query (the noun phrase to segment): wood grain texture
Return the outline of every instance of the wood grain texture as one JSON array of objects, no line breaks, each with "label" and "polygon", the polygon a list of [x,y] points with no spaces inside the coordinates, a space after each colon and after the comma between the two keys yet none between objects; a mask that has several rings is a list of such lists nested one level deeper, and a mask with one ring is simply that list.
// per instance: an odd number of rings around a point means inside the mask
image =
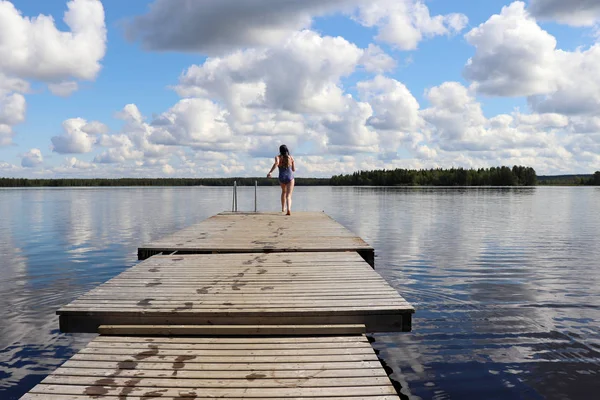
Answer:
[{"label": "wood grain texture", "polygon": [[279,213],[222,213],[164,238],[142,245],[138,250],[138,258],[142,260],[159,253],[168,254],[175,252],[182,254],[229,253],[297,252],[329,252],[350,251],[359,252],[370,265],[374,266],[373,248],[362,239],[354,234],[323,212],[298,212],[289,217]]},{"label": "wood grain texture", "polygon": [[243,336],[274,336],[329,335],[338,335],[361,334],[366,332],[366,327],[361,324],[350,325],[348,324],[341,324],[339,325],[194,325],[101,325],[98,329],[99,333],[105,335],[159,335],[163,336],[202,335]]},{"label": "wood grain texture", "polygon": [[409,330],[413,307],[392,288],[356,252],[324,253],[300,253],[178,255],[170,256],[154,256],[142,262],[59,309],[61,328],[64,332],[97,332],[98,325],[159,325],[163,331],[167,325],[189,325],[193,326],[228,325],[234,326],[249,325],[332,325],[358,324],[365,325],[367,332]]},{"label": "wood grain texture", "polygon": [[[189,398],[202,399],[209,398],[238,399],[245,398],[346,399],[385,400],[398,399],[395,390],[366,338],[361,335],[311,338],[175,338],[100,336],[41,382],[22,398],[55,400],[105,398],[110,399]],[[206,346],[213,350],[215,355],[206,355]]]}]

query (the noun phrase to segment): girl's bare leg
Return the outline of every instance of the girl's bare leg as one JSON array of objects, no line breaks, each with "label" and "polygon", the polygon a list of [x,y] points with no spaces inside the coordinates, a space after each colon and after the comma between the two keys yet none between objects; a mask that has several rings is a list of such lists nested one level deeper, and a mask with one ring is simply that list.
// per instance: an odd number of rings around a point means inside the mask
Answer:
[{"label": "girl's bare leg", "polygon": [[292,180],[291,182],[287,184],[286,197],[287,211],[287,215],[291,215],[292,201],[292,193],[294,188],[295,182],[295,180]]},{"label": "girl's bare leg", "polygon": [[281,198],[282,213],[285,212],[286,193],[286,184],[280,183],[281,189],[282,189]]}]

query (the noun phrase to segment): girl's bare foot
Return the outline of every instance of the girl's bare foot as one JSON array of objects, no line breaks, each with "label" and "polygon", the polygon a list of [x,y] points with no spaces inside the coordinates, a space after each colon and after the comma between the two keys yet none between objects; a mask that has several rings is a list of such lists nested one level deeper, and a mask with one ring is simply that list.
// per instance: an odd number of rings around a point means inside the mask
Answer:
[{"label": "girl's bare foot", "polygon": [[286,214],[286,215],[290,216],[291,214],[292,213],[288,210]]}]

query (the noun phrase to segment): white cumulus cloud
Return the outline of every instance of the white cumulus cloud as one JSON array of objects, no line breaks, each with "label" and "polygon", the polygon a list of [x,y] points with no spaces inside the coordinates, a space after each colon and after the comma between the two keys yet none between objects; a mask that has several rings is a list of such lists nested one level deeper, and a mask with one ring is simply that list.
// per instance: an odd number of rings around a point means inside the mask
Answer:
[{"label": "white cumulus cloud", "polygon": [[94,162],[105,164],[122,164],[134,161],[147,165],[166,164],[168,159],[179,152],[179,148],[191,148],[196,150],[217,151],[227,151],[238,148],[244,148],[243,139],[235,138],[226,120],[227,112],[216,103],[206,99],[198,98],[189,98],[181,100],[164,112],[156,116],[152,121],[148,122],[135,104],[128,104],[116,116],[126,122],[120,134],[103,134],[98,137],[97,145],[106,149],[94,158]]},{"label": "white cumulus cloud", "polygon": [[208,99],[190,98],[181,100],[168,110],[156,118],[151,125],[153,129],[149,137],[151,142],[164,145],[179,145],[210,149],[222,146],[228,147],[231,142],[232,131],[226,121],[227,111]]},{"label": "white cumulus cloud", "polygon": [[362,24],[368,27],[378,27],[377,40],[389,43],[402,50],[414,50],[424,38],[443,35],[454,35],[463,30],[468,23],[468,19],[465,15],[456,13],[444,15],[431,16],[428,8],[423,1],[407,0],[380,0],[364,4],[359,9],[355,18]]},{"label": "white cumulus cloud", "polygon": [[75,77],[81,79],[90,80],[95,78],[101,67],[100,62],[105,53],[106,43],[106,33],[103,4],[98,0],[72,0],[67,3],[68,10],[64,15],[64,22],[71,30],[66,32],[58,30],[52,16],[40,15],[33,18],[23,17],[11,2],[2,0],[0,4],[0,70],[6,74],[23,78],[31,78],[51,82]]},{"label": "white cumulus cloud", "polygon": [[472,93],[458,82],[447,82],[439,86],[429,89],[426,95],[432,106],[422,111],[422,116],[430,125],[432,132],[430,141],[446,151],[453,151],[496,152],[508,149],[547,149],[559,147],[558,139],[553,130],[566,128],[566,120],[556,115],[523,115],[519,113],[497,115],[489,119],[484,116],[480,103],[476,101]]},{"label": "white cumulus cloud", "polygon": [[144,153],[133,148],[123,146],[125,147],[111,148],[94,157],[94,162],[101,164],[121,164],[134,160],[139,160],[143,159]]},{"label": "white cumulus cloud", "polygon": [[375,73],[380,74],[394,70],[397,65],[396,60],[382,50],[378,45],[370,44],[364,52],[362,57],[359,63],[364,66],[366,71]]},{"label": "white cumulus cloud", "polygon": [[67,2],[67,8],[63,20],[70,31],[62,31],[58,29],[52,16],[42,15],[35,17],[25,17],[10,1],[0,0],[0,146],[12,144],[13,126],[25,120],[26,101],[23,95],[29,92],[29,79],[45,82],[52,93],[61,96],[68,96],[79,88],[76,80],[94,80],[101,68],[100,61],[104,56],[106,48],[106,33],[103,4],[98,0],[74,0]]},{"label": "white cumulus cloud", "polygon": [[25,97],[19,93],[4,93],[0,87],[0,146],[5,146],[11,144],[14,133],[12,127],[17,124],[24,122],[26,111],[26,104]]},{"label": "white cumulus cloud", "polygon": [[30,91],[30,84],[25,80],[18,78],[14,77],[10,77],[6,75],[0,70],[0,93],[9,93],[13,92],[20,93],[26,93]]},{"label": "white cumulus cloud", "polygon": [[21,166],[27,168],[32,168],[42,164],[43,162],[43,157],[41,152],[38,148],[33,148],[28,152],[22,155]]},{"label": "white cumulus cloud", "polygon": [[493,16],[487,21],[469,32],[466,36],[467,41],[475,47],[475,55],[468,61],[464,71],[465,77],[472,82],[475,90],[479,93],[493,96],[526,97],[532,110],[538,113],[551,113],[569,115],[593,115],[600,106],[600,69],[596,67],[600,62],[600,44],[594,44],[588,48],[583,47],[572,51],[558,50],[556,39],[541,28],[525,8],[525,3],[518,1],[503,8],[501,14]]},{"label": "white cumulus cloud", "polygon": [[498,96],[525,96],[548,93],[556,89],[557,60],[556,55],[556,39],[538,26],[534,18],[529,15],[523,2],[515,2],[508,6],[504,7],[499,15],[494,15],[486,22],[475,28],[465,35],[467,42],[475,47],[476,51],[474,56],[467,63],[464,73],[466,78],[474,83],[478,92],[489,95]]},{"label": "white cumulus cloud", "polygon": [[51,138],[53,146],[53,151],[62,154],[87,153],[91,151],[94,144],[96,143],[98,130],[102,123],[96,122],[88,123],[85,119],[79,118],[73,118],[63,121],[63,127],[64,133],[59,136],[55,136]]},{"label": "white cumulus cloud", "polygon": [[7,76],[0,71],[0,146],[5,146],[11,144],[14,132],[12,127],[17,124],[24,122],[26,115],[26,102],[25,97],[21,94],[29,91],[29,83],[21,79]]},{"label": "white cumulus cloud", "polygon": [[353,100],[348,100],[343,112],[328,115],[323,118],[321,123],[326,129],[328,151],[337,154],[353,154],[363,152],[375,153],[378,149],[378,140],[376,131],[365,123],[374,114],[371,105],[365,102],[357,102]]},{"label": "white cumulus cloud", "polygon": [[2,95],[0,91],[0,124],[12,126],[25,121],[26,102],[24,96],[18,93],[14,93]]},{"label": "white cumulus cloud", "polygon": [[530,105],[535,111],[543,113],[557,113],[569,115],[596,115],[600,106],[600,68],[596,67],[600,64],[600,44],[595,44],[587,49],[580,49],[570,52],[560,50],[555,53],[558,61],[558,67],[556,71],[556,87],[553,92],[530,97],[528,100]]},{"label": "white cumulus cloud", "polygon": [[419,135],[414,135],[423,123],[422,119],[419,113],[419,103],[405,85],[394,79],[379,75],[372,80],[359,82],[357,86],[361,99],[371,105],[374,114],[367,119],[366,124],[376,130],[378,136],[380,157],[387,159],[395,158],[399,147],[403,144],[419,139]]},{"label": "white cumulus cloud", "polygon": [[357,86],[360,95],[363,100],[370,103],[374,111],[374,115],[368,119],[367,123],[375,128],[383,130],[413,131],[420,125],[419,108],[419,104],[412,94],[404,84],[394,79],[379,75],[372,80],[359,82]]},{"label": "white cumulus cloud", "polygon": [[74,157],[70,157],[65,159],[65,161],[64,165],[68,168],[76,169],[77,170],[90,170],[98,168],[95,164],[83,161]]},{"label": "white cumulus cloud", "polygon": [[225,57],[209,58],[204,64],[191,66],[183,75],[176,89],[181,96],[201,96],[223,100],[235,116],[251,116],[244,108],[255,107],[278,108],[294,112],[328,112],[334,110],[340,110],[344,107],[343,90],[339,85],[340,79],[353,73],[366,52],[341,37],[321,36],[313,31],[305,30],[293,34],[280,45],[268,49],[240,51]]}]

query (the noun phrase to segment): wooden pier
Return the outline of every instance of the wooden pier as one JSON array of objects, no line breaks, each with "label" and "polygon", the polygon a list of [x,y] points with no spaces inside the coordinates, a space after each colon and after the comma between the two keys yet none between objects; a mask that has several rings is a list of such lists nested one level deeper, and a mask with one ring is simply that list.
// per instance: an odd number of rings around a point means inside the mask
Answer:
[{"label": "wooden pier", "polygon": [[374,249],[363,240],[322,212],[295,212],[291,218],[284,217],[281,213],[221,213],[195,225],[164,238],[142,246],[138,250],[138,259],[143,260],[153,255],[174,253],[181,254],[249,253],[280,252],[358,252],[369,265],[374,266]]},{"label": "wooden pier", "polygon": [[396,392],[365,336],[273,338],[124,337],[100,336],[31,391],[24,399],[71,400],[98,398],[103,399],[202,399],[213,398],[238,399],[246,398],[275,399],[293,398],[330,399],[368,399],[377,400],[398,399]]},{"label": "wooden pier", "polygon": [[65,332],[96,332],[99,325],[298,325],[365,324],[368,332],[410,330],[412,307],[392,288],[356,253],[341,252],[337,253],[309,253],[229,254],[154,256],[133,267],[58,310],[61,330]]},{"label": "wooden pier", "polygon": [[138,254],[143,261],[58,310],[61,332],[98,332],[99,336],[26,395],[23,399],[146,399],[219,398],[397,399],[396,392],[364,334],[369,332],[410,331],[413,308],[373,270],[373,248],[324,213],[296,213],[291,217],[275,214],[222,213],[166,238],[140,247]]}]

